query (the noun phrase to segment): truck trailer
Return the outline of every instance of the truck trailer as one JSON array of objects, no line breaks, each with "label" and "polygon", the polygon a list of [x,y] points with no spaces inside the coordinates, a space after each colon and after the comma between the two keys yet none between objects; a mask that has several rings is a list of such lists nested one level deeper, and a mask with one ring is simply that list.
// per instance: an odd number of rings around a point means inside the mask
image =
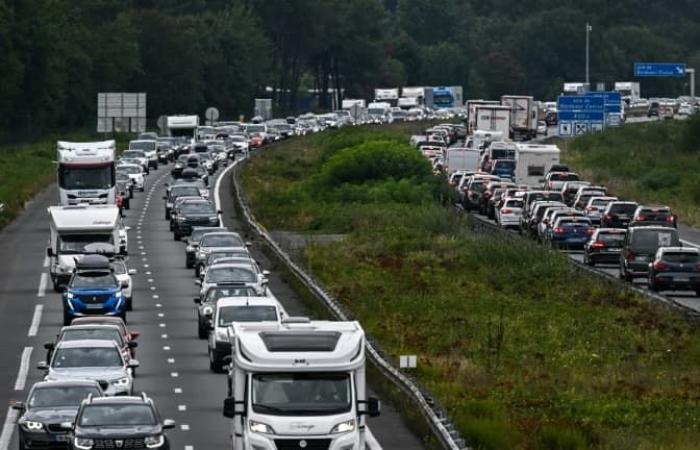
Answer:
[{"label": "truck trailer", "polygon": [[501,105],[510,107],[510,138],[516,140],[525,140],[537,138],[538,108],[532,96],[505,95],[501,97]]}]

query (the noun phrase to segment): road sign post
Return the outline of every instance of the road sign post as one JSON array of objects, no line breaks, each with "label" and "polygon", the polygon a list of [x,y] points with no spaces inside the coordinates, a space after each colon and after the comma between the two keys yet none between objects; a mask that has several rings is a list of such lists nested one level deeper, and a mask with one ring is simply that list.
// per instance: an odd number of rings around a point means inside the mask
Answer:
[{"label": "road sign post", "polygon": [[209,126],[214,125],[214,122],[218,120],[220,116],[219,110],[214,107],[210,107],[206,109],[205,113],[205,117]]}]

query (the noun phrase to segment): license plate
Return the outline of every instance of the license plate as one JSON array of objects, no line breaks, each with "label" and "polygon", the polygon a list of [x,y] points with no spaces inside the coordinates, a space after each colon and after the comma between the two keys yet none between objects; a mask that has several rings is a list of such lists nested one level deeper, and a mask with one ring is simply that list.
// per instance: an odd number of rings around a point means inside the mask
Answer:
[{"label": "license plate", "polygon": [[55,436],[55,440],[58,442],[71,442],[71,436],[68,434],[60,434],[62,435],[57,435]]},{"label": "license plate", "polygon": [[676,281],[681,282],[687,282],[691,279],[688,277],[678,277],[674,280]]},{"label": "license plate", "polygon": [[610,247],[609,252],[615,253],[619,253],[621,252],[621,248],[611,248]]},{"label": "license plate", "polygon": [[103,309],[103,306],[100,304],[94,305],[96,304],[89,304],[84,306],[88,310],[99,310]]},{"label": "license plate", "polygon": [[648,257],[644,255],[639,255],[641,256],[637,256],[636,259],[638,261],[643,262],[648,260]]}]

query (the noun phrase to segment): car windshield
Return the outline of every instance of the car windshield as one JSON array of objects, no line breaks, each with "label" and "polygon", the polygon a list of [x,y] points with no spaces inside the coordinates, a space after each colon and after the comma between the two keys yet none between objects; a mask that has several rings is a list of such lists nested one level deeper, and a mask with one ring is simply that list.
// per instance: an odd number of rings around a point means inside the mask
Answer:
[{"label": "car windshield", "polygon": [[257,413],[271,415],[328,415],[344,413],[351,410],[352,393],[350,376],[346,373],[267,373],[253,375],[252,380],[251,398],[253,410]]},{"label": "car windshield", "polygon": [[700,255],[696,253],[686,252],[663,252],[663,260],[670,262],[677,263],[696,263],[700,261]]},{"label": "car windshield", "polygon": [[219,252],[210,254],[207,260],[207,264],[211,265],[222,259],[227,258],[243,258],[250,259],[248,252],[238,251],[240,252]]},{"label": "car windshield", "polygon": [[78,422],[80,427],[120,427],[140,425],[149,426],[157,425],[156,417],[150,406],[143,404],[101,404],[99,405],[87,405],[83,409]]},{"label": "car windshield", "polygon": [[578,181],[579,179],[578,175],[577,174],[569,173],[552,173],[550,176],[550,181]]},{"label": "car windshield", "polygon": [[97,397],[101,396],[101,392],[97,387],[91,386],[57,386],[53,387],[47,387],[37,388],[33,390],[27,403],[29,409],[36,408],[73,407],[78,407],[82,401],[90,394]]},{"label": "car windshield", "polygon": [[175,198],[183,196],[196,196],[196,197],[200,196],[199,189],[195,186],[177,186],[172,188],[171,193],[171,198]]},{"label": "car windshield", "polygon": [[507,169],[511,169],[515,168],[515,161],[511,160],[496,160],[494,166],[496,168],[503,169],[503,168]]},{"label": "car windshield", "polygon": [[257,296],[257,294],[253,288],[248,286],[243,286],[239,287],[215,287],[211,289],[207,292],[206,298],[206,302],[214,302],[221,298],[228,297],[246,297]]},{"label": "car windshield", "polygon": [[223,327],[230,325],[233,322],[249,322],[272,321],[277,321],[277,315],[275,306],[264,305],[252,305],[248,306],[228,306],[219,308],[218,326]]},{"label": "car windshield", "polygon": [[137,150],[152,151],[156,149],[156,141],[145,141],[141,142],[130,142],[129,145],[129,150]]},{"label": "car windshield", "polygon": [[69,328],[64,330],[60,337],[60,341],[71,341],[87,339],[108,340],[114,340],[120,347],[124,345],[123,337],[118,329],[114,328],[83,328],[71,329]]},{"label": "car windshield", "polygon": [[112,273],[96,272],[90,272],[86,273],[79,273],[74,275],[70,285],[71,288],[85,289],[108,288],[115,288],[119,286],[116,278]]},{"label": "car windshield", "polygon": [[181,214],[214,214],[215,212],[214,206],[210,203],[206,202],[186,202],[181,205],[179,209]]},{"label": "car windshield", "polygon": [[649,210],[643,210],[639,212],[639,216],[643,216],[647,221],[664,221],[671,215],[670,211],[666,210],[655,211]]},{"label": "car windshield", "polygon": [[474,192],[479,193],[484,192],[486,183],[484,182],[473,182],[470,187],[469,190],[473,191]]},{"label": "car windshield", "polygon": [[58,369],[84,367],[120,367],[124,365],[120,352],[114,347],[85,347],[67,348],[61,347],[56,350],[51,366]]},{"label": "car windshield", "polygon": [[670,229],[668,230],[657,230],[653,229],[649,230],[642,229],[638,229],[633,233],[632,242],[632,246],[636,248],[649,249],[654,249],[661,247],[677,246],[679,243],[679,239],[677,233]]},{"label": "car windshield", "polygon": [[131,149],[123,152],[122,157],[129,158],[145,158],[145,152],[142,150],[135,150]]},{"label": "car windshield", "polygon": [[233,235],[205,235],[201,240],[200,246],[205,247],[242,247],[245,245],[239,236]]},{"label": "car windshield", "polygon": [[256,282],[257,278],[255,274],[252,270],[242,267],[212,267],[207,273],[206,277],[208,282],[218,283],[223,282]]},{"label": "car windshield", "polygon": [[110,265],[114,273],[118,275],[126,274],[127,270],[125,264],[121,262],[112,262]]},{"label": "car windshield", "polygon": [[247,125],[246,128],[246,132],[249,133],[258,133],[265,132],[265,126],[263,125]]},{"label": "car windshield", "polygon": [[[515,157],[515,149],[512,149],[504,148],[502,149],[491,149],[491,159],[510,159]],[[512,160],[512,164],[514,165],[514,163]]]},{"label": "car windshield", "polygon": [[595,199],[591,201],[591,206],[604,206],[613,200],[607,199]]},{"label": "car windshield", "polygon": [[134,166],[128,166],[124,165],[118,167],[118,171],[127,174],[138,174],[142,173],[142,171],[140,167]]},{"label": "car windshield", "polygon": [[85,252],[84,248],[88,245],[94,243],[103,243],[114,244],[113,237],[111,234],[79,234],[75,235],[67,234],[60,234],[58,240],[58,253],[64,254],[79,253],[83,253]]}]

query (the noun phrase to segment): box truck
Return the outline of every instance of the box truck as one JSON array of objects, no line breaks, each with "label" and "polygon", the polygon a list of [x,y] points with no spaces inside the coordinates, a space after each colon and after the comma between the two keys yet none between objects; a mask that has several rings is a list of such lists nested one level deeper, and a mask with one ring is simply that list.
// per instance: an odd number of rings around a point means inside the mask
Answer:
[{"label": "box truck", "polygon": [[467,118],[466,116],[467,133],[472,134],[476,129],[476,107],[482,105],[500,105],[499,101],[494,101],[478,99],[475,99],[466,101]]},{"label": "box truck", "polygon": [[479,166],[480,156],[480,151],[476,149],[460,148],[449,148],[447,151],[445,167],[448,175],[453,173],[458,170],[477,171]]},{"label": "box truck", "polygon": [[475,130],[490,131],[499,131],[505,136],[509,136],[510,130],[510,118],[511,116],[510,107],[499,105],[477,105],[475,109],[476,122],[475,123]]}]

